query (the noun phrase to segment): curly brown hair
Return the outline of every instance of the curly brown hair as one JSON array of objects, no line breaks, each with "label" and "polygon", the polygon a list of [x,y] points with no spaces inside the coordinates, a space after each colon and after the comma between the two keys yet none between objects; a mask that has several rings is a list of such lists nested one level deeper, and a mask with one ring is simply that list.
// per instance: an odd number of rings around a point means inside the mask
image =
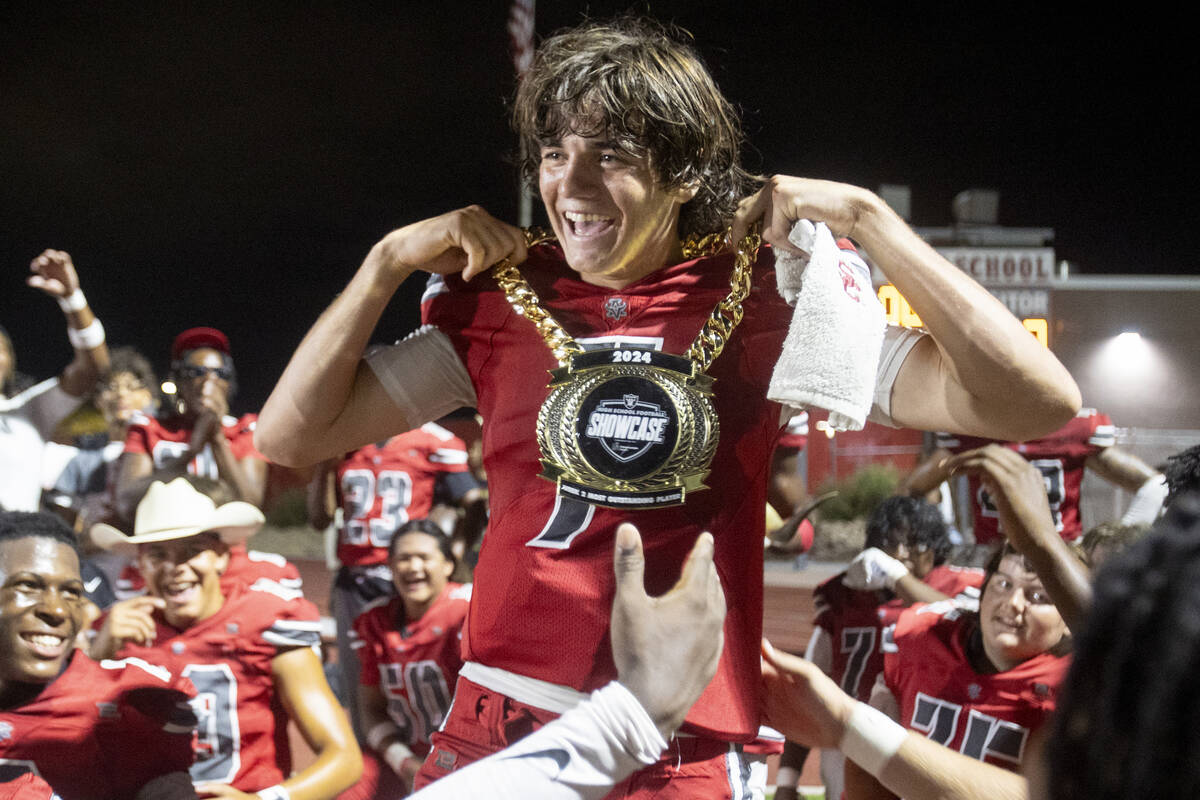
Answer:
[{"label": "curly brown hair", "polygon": [[684,31],[642,17],[622,17],[608,23],[590,22],[558,33],[543,41],[518,88],[512,111],[512,123],[521,140],[520,170],[527,184],[536,188],[541,148],[569,134],[606,137],[617,149],[639,158],[646,156],[658,182],[667,191],[688,185],[698,188],[695,197],[680,209],[680,236],[721,232],[729,223],[739,201],[756,188],[758,180],[741,167],[740,152],[743,136],[739,115],[731,103],[723,96]]}]

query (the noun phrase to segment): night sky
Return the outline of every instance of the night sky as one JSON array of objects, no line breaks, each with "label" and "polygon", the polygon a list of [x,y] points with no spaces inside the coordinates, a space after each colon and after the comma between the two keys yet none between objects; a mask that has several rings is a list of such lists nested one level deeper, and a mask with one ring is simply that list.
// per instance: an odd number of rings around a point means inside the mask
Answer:
[{"label": "night sky", "polygon": [[[474,202],[515,223],[516,195],[505,106],[514,86],[503,3],[435,3],[9,3],[0,8],[0,317],[14,338],[20,368],[40,378],[56,373],[71,355],[54,303],[22,284],[29,260],[46,246],[67,249],[75,257],[86,293],[108,329],[110,344],[136,344],[163,370],[173,334],[191,325],[215,325],[231,335],[242,387],[238,412],[260,406],[304,331],[348,279],[372,243],[394,227]],[[539,37],[580,20],[584,11],[599,19],[633,7],[691,30],[724,92],[742,108],[749,140],[745,161],[754,170],[843,180],[875,189],[882,183],[911,184],[915,225],[949,224],[951,197],[964,188],[1000,189],[1002,224],[1055,228],[1057,254],[1085,272],[1194,274],[1192,233],[1200,229],[1190,152],[1195,136],[1184,123],[1197,70],[1183,21],[1133,8],[1123,19],[1096,19],[1033,8],[1003,17],[903,3],[856,11],[841,4],[725,2],[586,3],[542,0],[536,20]],[[376,335],[383,342],[415,327],[420,282],[415,278],[402,289]]]}]

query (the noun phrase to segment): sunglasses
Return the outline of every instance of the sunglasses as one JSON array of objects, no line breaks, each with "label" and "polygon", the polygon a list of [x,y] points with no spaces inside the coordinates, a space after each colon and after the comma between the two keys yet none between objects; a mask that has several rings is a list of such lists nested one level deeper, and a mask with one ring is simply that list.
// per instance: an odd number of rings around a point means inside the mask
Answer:
[{"label": "sunglasses", "polygon": [[233,369],[228,366],[213,367],[198,365],[182,365],[179,369],[179,375],[184,378],[191,379],[198,379],[211,374],[225,381],[229,381],[233,376]]}]

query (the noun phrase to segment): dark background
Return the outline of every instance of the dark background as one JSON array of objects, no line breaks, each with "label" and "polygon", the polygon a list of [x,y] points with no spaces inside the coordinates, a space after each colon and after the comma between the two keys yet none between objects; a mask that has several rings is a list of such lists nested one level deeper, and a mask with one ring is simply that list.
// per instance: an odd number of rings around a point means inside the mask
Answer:
[{"label": "dark background", "polygon": [[[514,87],[503,3],[445,1],[437,3],[7,4],[0,8],[0,317],[14,338],[20,368],[41,378],[56,373],[71,355],[54,303],[22,284],[28,261],[45,247],[65,248],[75,257],[86,293],[108,329],[110,344],[136,344],[163,370],[173,334],[193,325],[215,325],[231,335],[242,383],[239,412],[260,406],[302,334],[348,279],[372,243],[393,227],[473,202],[515,222],[516,197],[504,103]],[[1193,273],[1192,238],[1200,220],[1192,195],[1190,107],[1196,72],[1186,25],[1151,8],[1122,7],[1121,17],[1027,8],[1001,14],[910,4],[888,9],[809,3],[586,3],[542,0],[536,33],[633,8],[691,30],[724,92],[742,107],[749,139],[746,161],[755,170],[844,180],[875,189],[883,182],[912,185],[914,224],[948,225],[953,194],[974,186],[1000,189],[1002,224],[1054,227],[1057,253],[1085,273]],[[417,279],[403,287],[376,336],[393,340],[416,325]]]}]

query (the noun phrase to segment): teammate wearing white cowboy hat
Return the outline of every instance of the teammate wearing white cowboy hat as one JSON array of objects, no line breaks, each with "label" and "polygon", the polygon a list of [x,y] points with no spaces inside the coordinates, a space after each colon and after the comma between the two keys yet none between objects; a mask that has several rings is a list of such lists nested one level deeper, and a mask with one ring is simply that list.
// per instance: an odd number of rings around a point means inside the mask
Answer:
[{"label": "teammate wearing white cowboy hat", "polygon": [[[132,537],[104,524],[92,528],[93,540],[104,549],[134,553],[150,594],[118,603],[110,609],[92,649],[94,657],[137,656],[149,662],[173,666],[192,680],[205,702],[196,709],[201,718],[192,778],[200,794],[233,798],[268,797],[298,800],[332,797],[358,779],[362,761],[346,717],[327,684],[316,649],[319,639],[319,612],[298,591],[264,579],[246,589],[238,585],[222,586],[221,576],[229,564],[229,546],[243,542],[263,524],[263,516],[255,506],[238,501],[218,505],[183,477],[167,483],[154,482],[138,507]],[[290,718],[318,754],[313,764],[293,775],[285,729]]]}]

